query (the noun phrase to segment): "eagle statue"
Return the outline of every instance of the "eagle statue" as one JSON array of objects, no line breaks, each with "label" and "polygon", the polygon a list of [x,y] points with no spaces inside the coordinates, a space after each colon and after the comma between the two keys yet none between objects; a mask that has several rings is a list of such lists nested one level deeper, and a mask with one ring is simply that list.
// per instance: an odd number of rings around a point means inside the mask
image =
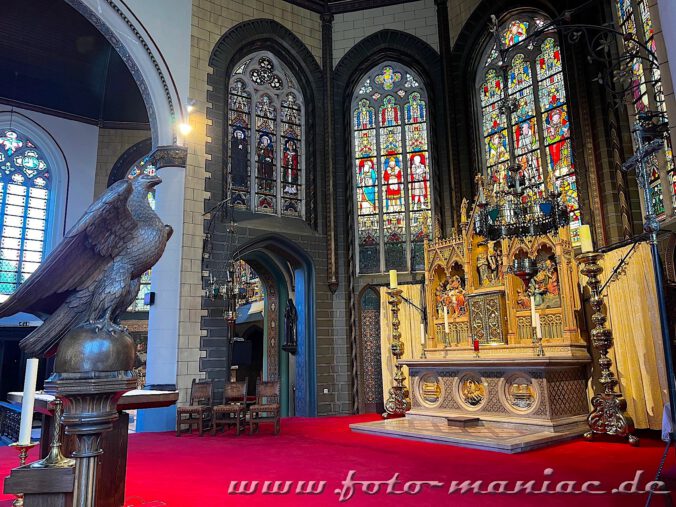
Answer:
[{"label": "eagle statue", "polygon": [[163,223],[148,202],[148,192],[162,181],[158,176],[143,174],[133,179],[125,179],[117,182],[92,204],[40,266],[18,289],[10,298],[0,305],[0,318],[20,312],[27,312],[47,320],[22,340],[19,346],[30,356],[48,356],[55,353],[61,339],[74,327],[87,323],[111,332],[124,330],[119,324],[119,317],[135,300],[141,285],[141,276],[159,260],[173,231],[170,226]]}]

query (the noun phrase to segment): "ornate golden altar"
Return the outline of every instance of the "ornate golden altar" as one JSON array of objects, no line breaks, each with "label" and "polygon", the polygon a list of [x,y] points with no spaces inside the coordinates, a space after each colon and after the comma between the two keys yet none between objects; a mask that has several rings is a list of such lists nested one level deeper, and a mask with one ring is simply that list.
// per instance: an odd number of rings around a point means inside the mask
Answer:
[{"label": "ornate golden altar", "polygon": [[[578,271],[568,226],[546,235],[488,241],[474,232],[475,208],[468,218],[464,209],[460,230],[444,240],[437,229],[434,241],[425,243],[426,301],[428,316],[427,340],[422,359],[404,359],[399,362],[408,367],[411,409],[403,419],[352,425],[357,431],[444,442],[508,452],[519,452],[583,434],[587,430],[589,362],[578,281]],[[528,287],[508,268],[525,257],[535,260],[537,267]],[[531,323],[539,321],[537,333]]]}]

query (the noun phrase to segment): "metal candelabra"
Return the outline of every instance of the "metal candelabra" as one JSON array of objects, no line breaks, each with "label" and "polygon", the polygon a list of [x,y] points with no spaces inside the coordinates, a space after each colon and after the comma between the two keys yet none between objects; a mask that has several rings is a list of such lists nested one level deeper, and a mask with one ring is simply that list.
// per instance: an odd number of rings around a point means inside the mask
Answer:
[{"label": "metal candelabra", "polygon": [[[10,446],[16,448],[19,453],[19,466],[22,467],[26,465],[26,461],[29,450],[38,445],[38,442],[31,442],[26,444],[16,443],[10,444]],[[21,492],[17,494],[15,494],[16,498],[11,505],[14,507],[23,507],[24,503],[24,496]]]},{"label": "metal candelabra", "polygon": [[64,468],[74,466],[75,462],[73,459],[65,457],[61,451],[61,421],[63,404],[59,398],[55,398],[53,402],[52,434],[50,445],[50,450],[47,456],[43,459],[31,464],[31,468]]},{"label": "metal candelabra", "polygon": [[382,415],[384,419],[390,416],[404,416],[407,411],[411,409],[411,404],[408,390],[404,384],[406,378],[403,372],[402,365],[398,362],[404,354],[404,344],[401,340],[400,324],[399,317],[399,306],[402,301],[402,289],[394,288],[387,292],[390,298],[389,303],[391,307],[392,317],[392,339],[391,352],[395,359],[394,385],[389,389],[389,396],[385,404],[385,411]]},{"label": "metal candelabra", "polygon": [[596,435],[604,434],[618,437],[627,438],[630,445],[638,445],[639,439],[633,435],[634,429],[633,421],[625,412],[627,407],[626,400],[615,389],[619,383],[611,370],[612,361],[608,356],[609,349],[613,346],[613,340],[612,331],[604,326],[607,318],[602,309],[603,303],[600,275],[603,271],[603,267],[598,263],[604,255],[595,251],[578,255],[576,259],[582,266],[580,271],[587,277],[587,285],[590,291],[590,304],[594,310],[592,321],[595,326],[591,331],[592,343],[599,353],[598,365],[600,369],[600,376],[599,381],[603,388],[603,392],[594,394],[591,402],[593,408],[587,419],[590,430],[584,437],[590,440]]}]

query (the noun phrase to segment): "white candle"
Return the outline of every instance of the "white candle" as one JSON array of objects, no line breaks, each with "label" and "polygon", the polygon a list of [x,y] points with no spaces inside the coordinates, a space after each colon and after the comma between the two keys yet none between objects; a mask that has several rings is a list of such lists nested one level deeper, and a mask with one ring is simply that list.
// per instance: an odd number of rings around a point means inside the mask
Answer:
[{"label": "white candle", "polygon": [[542,331],[541,326],[540,315],[538,314],[536,314],[536,336],[538,340],[541,340],[542,338]]},{"label": "white candle", "polygon": [[420,341],[421,345],[425,346],[425,328],[424,323],[421,322],[420,327]]},{"label": "white candle", "polygon": [[398,287],[397,272],[396,270],[390,270],[389,272],[390,284],[390,288],[393,289],[397,289]]},{"label": "white candle", "polygon": [[534,297],[532,294],[530,297],[531,317],[531,323],[532,327],[536,327],[536,316],[537,316],[535,308],[535,302]]},{"label": "white candle", "polygon": [[450,333],[449,332],[448,312],[448,310],[446,306],[444,304],[444,329],[446,334]]},{"label": "white candle", "polygon": [[20,431],[18,444],[23,445],[28,445],[31,441],[31,436],[33,416],[36,386],[39,362],[38,358],[29,358],[26,365],[23,396],[22,401]]},{"label": "white candle", "polygon": [[594,251],[590,227],[590,226],[585,224],[579,228],[579,232],[580,244],[582,253],[586,253]]}]

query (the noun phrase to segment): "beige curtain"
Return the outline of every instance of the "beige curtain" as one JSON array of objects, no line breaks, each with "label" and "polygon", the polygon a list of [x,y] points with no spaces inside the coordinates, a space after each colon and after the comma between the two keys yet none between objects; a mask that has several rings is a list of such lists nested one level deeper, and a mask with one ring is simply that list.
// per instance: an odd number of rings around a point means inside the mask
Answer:
[{"label": "beige curtain", "polygon": [[[656,291],[649,244],[643,243],[638,245],[628,258],[626,266],[607,287],[605,294],[608,319],[607,326],[613,331],[614,345],[608,356],[613,360],[613,368],[619,379],[622,393],[627,402],[627,410],[637,428],[660,429],[664,402],[668,402],[667,386]],[[630,247],[625,247],[606,254],[601,262],[605,272],[601,275],[604,282],[611,274],[614,268]],[[598,381],[598,372],[594,371],[594,381]]]},{"label": "beige curtain", "polygon": [[[386,287],[381,287],[380,292],[381,310],[380,308],[381,324],[380,332],[381,340],[381,355],[383,382],[383,400],[387,400],[389,390],[393,384],[394,366],[394,357],[391,352],[390,348],[392,341],[392,314]],[[420,358],[422,352],[420,327],[421,321],[420,311],[403,301],[399,308],[400,329],[405,353],[402,359]],[[421,308],[422,294],[421,285],[401,285],[402,295],[417,306]],[[407,378],[406,385],[410,388],[407,367],[403,367]]]}]

